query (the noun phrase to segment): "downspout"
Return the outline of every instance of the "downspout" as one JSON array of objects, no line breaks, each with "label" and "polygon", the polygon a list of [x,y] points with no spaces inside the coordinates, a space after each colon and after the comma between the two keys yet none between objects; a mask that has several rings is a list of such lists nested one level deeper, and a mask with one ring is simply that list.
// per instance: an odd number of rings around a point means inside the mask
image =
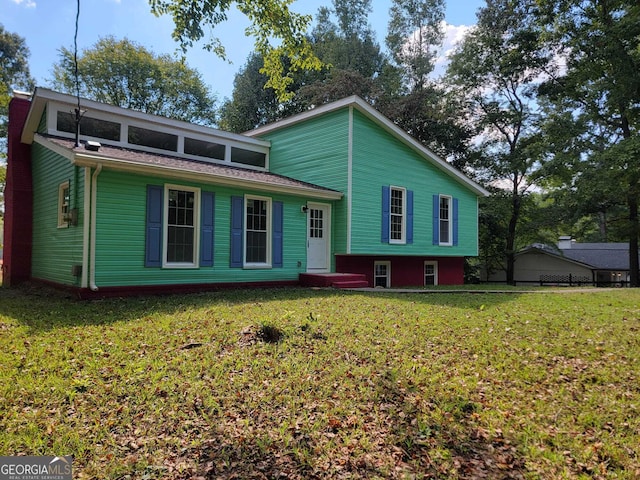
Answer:
[{"label": "downspout", "polygon": [[352,227],[352,196],[353,190],[352,186],[353,164],[353,139],[354,117],[353,105],[349,107],[348,144],[347,182],[347,244],[346,253],[351,255]]},{"label": "downspout", "polygon": [[83,239],[82,262],[82,267],[81,288],[88,288],[89,264],[89,245],[90,239],[91,199],[91,167],[84,167],[84,188],[83,211]]},{"label": "downspout", "polygon": [[94,292],[98,290],[95,280],[96,247],[96,238],[97,196],[97,178],[102,169],[102,164],[98,164],[96,169],[92,176],[91,195],[91,227],[90,250],[90,281],[89,288]]}]

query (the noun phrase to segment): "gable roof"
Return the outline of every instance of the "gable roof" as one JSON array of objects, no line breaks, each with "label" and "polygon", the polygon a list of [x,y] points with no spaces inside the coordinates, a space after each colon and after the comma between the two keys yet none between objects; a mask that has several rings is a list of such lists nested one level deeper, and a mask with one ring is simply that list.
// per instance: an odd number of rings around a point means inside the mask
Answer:
[{"label": "gable roof", "polygon": [[529,246],[518,252],[517,256],[523,255],[533,251],[552,256],[559,259],[595,270],[615,270],[624,271],[629,270],[629,246],[625,243],[573,243],[571,248],[563,249],[556,248],[558,247],[541,244],[536,244]]},{"label": "gable roof", "polygon": [[342,193],[331,189],[267,172],[194,160],[168,155],[129,149],[117,146],[100,145],[99,151],[88,151],[84,145],[75,148],[75,140],[35,133],[34,141],[70,160],[73,165],[93,167],[98,165],[115,170],[137,173],[144,173],[179,179],[244,187],[258,190],[308,196],[314,198],[336,200],[342,198]]},{"label": "gable roof", "polygon": [[358,96],[351,96],[340,100],[319,106],[307,111],[246,132],[242,134],[251,137],[258,137],[294,125],[343,108],[353,108],[365,116],[406,145],[428,162],[471,190],[479,196],[488,196],[489,192],[419,142]]}]

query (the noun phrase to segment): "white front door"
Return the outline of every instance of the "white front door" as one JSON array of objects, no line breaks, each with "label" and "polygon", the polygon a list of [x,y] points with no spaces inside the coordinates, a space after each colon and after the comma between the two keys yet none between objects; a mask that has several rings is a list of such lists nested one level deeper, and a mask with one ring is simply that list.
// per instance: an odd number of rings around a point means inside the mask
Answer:
[{"label": "white front door", "polygon": [[331,221],[331,209],[330,205],[325,204],[307,203],[307,272],[328,272],[330,268],[330,243],[331,233],[330,229]]}]

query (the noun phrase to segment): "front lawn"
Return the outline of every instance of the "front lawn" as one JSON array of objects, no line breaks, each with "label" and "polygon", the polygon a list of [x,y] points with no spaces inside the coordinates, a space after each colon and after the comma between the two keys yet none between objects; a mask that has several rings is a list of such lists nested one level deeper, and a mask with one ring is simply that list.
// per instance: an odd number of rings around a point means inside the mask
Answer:
[{"label": "front lawn", "polygon": [[640,289],[588,290],[575,293],[456,293],[402,294],[390,292],[361,293],[299,289],[232,291],[206,294],[79,302],[41,289],[15,290],[0,289],[0,455],[74,455],[74,478],[118,479],[255,478],[321,479],[326,478],[552,479],[605,478],[640,478]]}]

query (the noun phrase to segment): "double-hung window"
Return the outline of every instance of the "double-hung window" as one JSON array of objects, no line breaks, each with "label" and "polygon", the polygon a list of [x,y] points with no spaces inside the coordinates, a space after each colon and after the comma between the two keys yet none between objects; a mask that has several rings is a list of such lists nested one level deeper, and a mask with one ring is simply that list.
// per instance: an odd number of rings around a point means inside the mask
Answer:
[{"label": "double-hung window", "polygon": [[452,200],[451,196],[443,196],[441,195],[439,199],[439,243],[442,245],[452,245],[452,206],[451,208]]},{"label": "double-hung window", "polygon": [[167,186],[165,188],[165,213],[164,252],[165,266],[172,267],[197,267],[198,249],[199,216],[200,190],[196,188]]},{"label": "double-hung window", "polygon": [[404,188],[390,187],[390,243],[406,243],[406,209],[405,205],[406,191]]},{"label": "double-hung window", "polygon": [[247,266],[270,266],[271,262],[271,199],[263,197],[245,196],[245,259],[244,264]]},{"label": "double-hung window", "polygon": [[413,244],[413,191],[400,187],[382,185],[382,231],[381,240],[384,243],[397,244]]}]

